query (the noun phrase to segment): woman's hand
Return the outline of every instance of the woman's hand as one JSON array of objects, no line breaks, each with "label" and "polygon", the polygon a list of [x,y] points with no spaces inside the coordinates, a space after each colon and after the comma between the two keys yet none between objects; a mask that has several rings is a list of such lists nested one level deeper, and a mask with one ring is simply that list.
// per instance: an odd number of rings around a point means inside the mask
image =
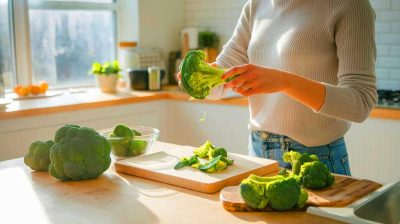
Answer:
[{"label": "woman's hand", "polygon": [[316,111],[320,109],[325,99],[326,90],[324,84],[303,77],[295,74],[270,68],[258,66],[251,64],[247,64],[245,65],[233,67],[224,73],[222,78],[226,80],[230,77],[240,74],[239,76],[230,81],[225,84],[225,88],[231,88],[236,92],[244,96],[250,96],[258,94],[262,94],[278,92],[282,92]]},{"label": "woman's hand", "polygon": [[287,85],[287,80],[289,75],[291,74],[271,68],[263,67],[251,64],[242,65],[230,68],[229,70],[225,72],[222,78],[225,80],[231,77],[239,74],[240,76],[225,84],[224,88],[232,88],[236,92],[244,96],[249,96],[259,94],[272,93],[276,92],[283,91]]}]

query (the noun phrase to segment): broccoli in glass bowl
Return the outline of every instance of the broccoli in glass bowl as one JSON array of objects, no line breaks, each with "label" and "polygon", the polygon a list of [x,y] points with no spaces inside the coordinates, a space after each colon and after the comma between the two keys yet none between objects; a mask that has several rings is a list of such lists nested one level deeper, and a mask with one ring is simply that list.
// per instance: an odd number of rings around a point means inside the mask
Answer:
[{"label": "broccoli in glass bowl", "polygon": [[117,160],[119,160],[144,154],[151,151],[152,148],[159,136],[159,130],[155,128],[150,127],[138,126],[127,126],[120,124],[110,129],[101,130],[100,134],[106,138],[110,144],[112,153]]}]

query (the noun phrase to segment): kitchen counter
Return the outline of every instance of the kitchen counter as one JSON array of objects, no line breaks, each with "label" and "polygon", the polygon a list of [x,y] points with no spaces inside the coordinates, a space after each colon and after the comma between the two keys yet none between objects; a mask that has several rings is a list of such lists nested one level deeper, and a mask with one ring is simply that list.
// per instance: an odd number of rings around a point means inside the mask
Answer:
[{"label": "kitchen counter", "polygon": [[[190,97],[176,86],[165,86],[162,91],[137,91],[125,92],[121,91],[115,94],[109,94],[100,92],[97,88],[91,88],[87,89],[82,92],[72,93],[67,90],[66,89],[62,95],[44,98],[24,100],[15,100],[5,108],[7,109],[0,110],[0,120],[7,119],[61,112],[73,111],[87,109],[91,109],[110,106],[158,100],[173,100],[188,101]],[[380,107],[373,108],[370,117],[374,118],[393,119],[400,120],[400,108]],[[192,102],[198,103],[217,104],[237,106],[247,106],[248,102],[247,98],[241,97],[233,97],[220,100],[193,100]]]},{"label": "kitchen counter", "polygon": [[[219,200],[219,194],[206,194],[189,190],[182,188],[115,172],[113,166],[97,179],[82,181],[60,182],[46,172],[39,172],[31,171],[23,162],[23,158],[16,159],[0,162],[0,208],[2,212],[0,223],[132,223],[242,223],[340,223],[336,221],[302,212],[279,212],[231,213],[224,210]],[[177,145],[159,142],[155,146],[157,150],[168,147],[177,147]]]}]

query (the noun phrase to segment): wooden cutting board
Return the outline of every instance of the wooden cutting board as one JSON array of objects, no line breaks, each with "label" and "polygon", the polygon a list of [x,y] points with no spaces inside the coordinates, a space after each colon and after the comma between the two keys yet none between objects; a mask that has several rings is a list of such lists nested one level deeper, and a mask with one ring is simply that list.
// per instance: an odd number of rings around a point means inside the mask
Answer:
[{"label": "wooden cutting board", "polygon": [[230,166],[225,170],[214,173],[206,173],[191,167],[186,167],[176,170],[173,168],[179,161],[181,157],[187,157],[193,155],[194,147],[183,146],[181,147],[171,148],[167,147],[161,151],[156,152],[115,162],[115,170],[120,172],[145,178],[178,186],[206,193],[213,193],[219,191],[224,187],[238,184],[245,178],[251,174],[266,175],[277,172],[279,168],[277,161],[236,154],[228,153],[230,159],[234,159],[234,164]]},{"label": "wooden cutting board", "polygon": [[[364,179],[359,179],[341,175],[335,175],[335,183],[330,187],[318,190],[304,189],[309,193],[309,197],[305,207],[301,209],[294,209],[291,211],[297,211],[306,210],[307,206],[328,207],[344,207],[381,187],[382,185],[372,181]],[[244,212],[267,211],[274,211],[270,208],[260,209],[255,209],[247,205],[240,196],[239,186],[230,186],[221,190],[220,195],[220,200],[226,210],[234,212]]]}]

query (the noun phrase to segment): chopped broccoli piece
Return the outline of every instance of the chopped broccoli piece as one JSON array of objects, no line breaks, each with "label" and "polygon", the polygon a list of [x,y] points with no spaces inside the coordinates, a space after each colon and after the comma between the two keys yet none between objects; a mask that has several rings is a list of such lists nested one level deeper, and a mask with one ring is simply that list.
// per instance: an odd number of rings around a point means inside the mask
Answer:
[{"label": "chopped broccoli piece", "polygon": [[302,165],[306,162],[318,161],[318,157],[315,155],[310,155],[307,153],[301,153],[294,151],[284,152],[283,159],[284,161],[290,163],[292,167],[292,173],[296,175],[298,175],[300,172],[301,165]]},{"label": "chopped broccoli piece", "polygon": [[334,183],[335,178],[334,177],[325,164],[319,161],[314,161],[312,162],[307,162],[302,165],[301,168],[300,174],[298,176],[300,177],[300,181],[304,187],[312,189],[318,189],[330,186]]},{"label": "chopped broccoli piece", "polygon": [[196,156],[193,156],[189,157],[185,157],[181,158],[180,162],[176,164],[174,168],[177,169],[179,169],[186,166],[191,166],[195,164],[199,163],[198,157]]},{"label": "chopped broccoli piece", "polygon": [[224,157],[227,157],[227,152],[225,148],[215,148],[215,147],[211,145],[211,147],[208,152],[208,156],[209,160],[210,160],[215,157],[220,155]]},{"label": "chopped broccoli piece", "polygon": [[129,151],[129,155],[127,156],[134,156],[142,154],[146,151],[147,145],[147,141],[143,140],[131,140],[130,142]]},{"label": "chopped broccoli piece", "polygon": [[223,170],[227,168],[227,164],[221,160],[222,155],[218,155],[220,156],[215,157],[211,160],[208,162],[204,164],[200,164],[198,167],[198,169],[205,172],[212,173],[218,171]]},{"label": "chopped broccoli piece", "polygon": [[206,141],[203,145],[194,150],[193,153],[197,156],[201,158],[207,157],[208,156],[208,152],[209,152],[212,147],[213,149],[212,143],[210,141]]},{"label": "chopped broccoli piece", "polygon": [[141,136],[141,133],[124,125],[120,124],[114,127],[113,132],[108,136],[116,138],[110,138],[109,141],[112,146],[112,150],[115,155],[121,157],[127,157],[139,155],[143,154],[145,152],[147,145],[147,141],[143,140],[135,139],[135,136]]},{"label": "chopped broccoli piece", "polygon": [[125,125],[120,124],[116,126],[115,126],[111,135],[113,136],[111,137],[116,137],[131,138],[135,135],[133,131]]},{"label": "chopped broccoli piece", "polygon": [[180,66],[181,76],[182,89],[187,93],[194,98],[199,99],[203,99],[209,95],[211,89],[215,87],[233,79],[225,80],[222,79],[222,75],[227,70],[215,68],[211,66],[204,61],[205,57],[205,53],[200,50],[192,50],[187,53],[185,57]]}]

